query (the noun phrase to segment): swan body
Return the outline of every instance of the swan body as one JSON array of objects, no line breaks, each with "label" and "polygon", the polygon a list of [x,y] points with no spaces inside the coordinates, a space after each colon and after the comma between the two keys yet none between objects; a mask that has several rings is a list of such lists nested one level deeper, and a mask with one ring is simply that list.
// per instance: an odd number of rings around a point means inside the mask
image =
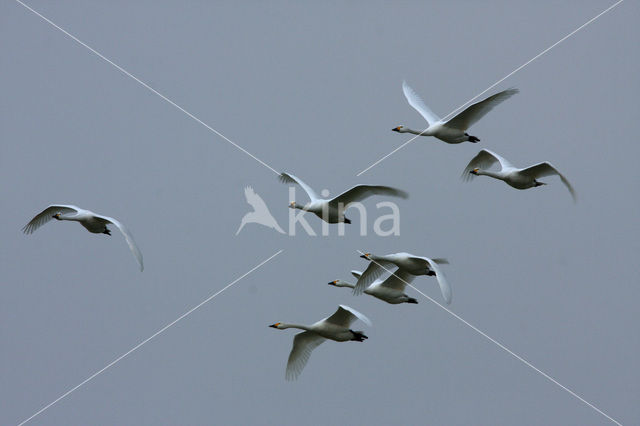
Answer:
[{"label": "swan body", "polygon": [[286,380],[295,380],[303,370],[313,350],[327,339],[340,342],[351,341],[355,341],[362,342],[368,338],[362,331],[354,331],[350,329],[350,325],[358,319],[371,326],[371,322],[366,316],[354,309],[345,305],[340,305],[334,314],[311,325],[305,325],[282,323],[279,322],[268,326],[281,330],[292,328],[304,330],[303,332],[298,334],[294,337],[293,346],[288,359],[285,376]]},{"label": "swan body", "polygon": [[91,233],[99,233],[111,235],[111,231],[107,227],[108,223],[116,226],[123,235],[132,253],[138,262],[142,272],[144,268],[142,255],[134,240],[132,235],[126,227],[116,219],[106,216],[99,215],[91,211],[83,209],[73,205],[50,205],[32,219],[28,224],[23,227],[23,233],[30,234],[46,223],[53,219],[61,221],[74,221],[78,222]]},{"label": "swan body", "polygon": [[279,225],[271,213],[263,199],[254,191],[252,187],[249,186],[245,188],[245,197],[248,204],[253,207],[254,210],[245,214],[242,219],[239,227],[236,233],[237,236],[245,225],[245,224],[252,223],[257,223],[273,229],[282,234],[286,233]]},{"label": "swan body", "polygon": [[[404,273],[415,276],[421,275],[436,276],[441,292],[446,303],[450,305],[452,298],[452,291],[450,286],[439,265],[448,263],[447,259],[437,258],[430,258],[417,256],[407,253],[396,253],[383,256],[377,256],[369,253],[359,256],[371,262],[359,278],[353,290],[354,295],[362,294],[366,289],[386,271],[388,271],[395,266],[401,274],[394,274],[398,280],[403,280],[402,275]],[[410,283],[408,280],[405,285]]]},{"label": "swan body", "polygon": [[[553,166],[547,162],[540,163],[524,168],[515,168],[509,161],[497,154],[487,149],[483,149],[470,161],[463,171],[462,178],[467,181],[476,176],[487,176],[501,180],[514,188],[522,190],[545,185],[544,181],[540,183],[537,179],[541,177],[557,175],[567,188],[575,202],[577,198],[575,191],[567,179]],[[501,169],[497,171],[492,171],[486,170],[496,163],[500,163]]]},{"label": "swan body", "polygon": [[282,172],[280,176],[281,181],[287,183],[294,183],[299,185],[305,190],[311,201],[304,206],[293,201],[288,205],[291,208],[304,210],[313,213],[321,219],[329,223],[352,223],[349,219],[345,217],[344,212],[350,204],[361,201],[373,195],[385,195],[403,198],[407,198],[408,194],[404,191],[392,187],[376,185],[357,185],[337,196],[331,199],[323,199],[319,197],[311,187],[306,184],[299,178],[289,173]]},{"label": "swan body", "polygon": [[[404,293],[407,284],[411,283],[415,276],[401,269],[397,269],[396,272],[390,275],[385,279],[377,279],[368,287],[363,292],[385,302],[392,304],[410,303],[414,304],[418,303],[416,299],[411,297]],[[335,280],[327,284],[337,287],[345,287],[354,289],[356,285],[340,280]],[[357,279],[363,274],[358,271],[351,271],[352,275]]]},{"label": "swan body", "polygon": [[404,80],[403,85],[403,92],[409,104],[420,113],[427,122],[428,128],[422,131],[418,131],[410,129],[402,125],[396,127],[392,130],[399,133],[410,133],[421,136],[433,136],[445,142],[452,144],[456,144],[468,141],[474,143],[479,141],[480,139],[467,133],[468,128],[478,121],[497,105],[519,92],[518,89],[509,89],[498,93],[470,106],[449,120],[444,121],[434,114],[415,91]]}]

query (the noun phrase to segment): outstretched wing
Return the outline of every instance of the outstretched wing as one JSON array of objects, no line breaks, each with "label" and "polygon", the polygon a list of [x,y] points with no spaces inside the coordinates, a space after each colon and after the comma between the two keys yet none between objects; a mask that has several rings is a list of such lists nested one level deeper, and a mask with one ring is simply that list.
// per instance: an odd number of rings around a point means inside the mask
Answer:
[{"label": "outstretched wing", "polygon": [[361,277],[362,273],[361,271],[353,270],[352,269],[351,274],[357,279],[359,279]]},{"label": "outstretched wing", "polygon": [[513,167],[510,162],[501,156],[487,149],[482,149],[468,164],[465,168],[461,176],[462,180],[468,181],[472,179],[475,175],[469,172],[477,168],[485,170],[489,168],[497,162],[499,162],[502,169]]},{"label": "outstretched wing", "polygon": [[294,336],[293,346],[288,359],[285,376],[286,380],[295,380],[300,374],[308,361],[313,350],[326,340],[326,339],[313,332],[305,331]]},{"label": "outstretched wing", "polygon": [[117,227],[124,237],[132,253],[138,262],[141,270],[142,272],[144,268],[143,263],[143,257],[131,233],[122,223],[115,219],[110,217],[104,216],[95,215],[96,218],[112,224]]},{"label": "outstretched wing", "polygon": [[288,183],[294,183],[300,185],[305,191],[311,200],[312,201],[318,200],[319,198],[315,191],[300,179],[297,177],[289,173],[282,172],[279,178],[281,182]]},{"label": "outstretched wing", "polygon": [[75,206],[71,205],[50,205],[37,215],[26,225],[22,229],[25,234],[30,234],[46,223],[53,219],[53,215],[58,213],[63,214],[73,214],[78,213],[81,209]]},{"label": "outstretched wing", "polygon": [[423,258],[428,262],[431,269],[435,272],[438,283],[443,297],[446,303],[450,304],[452,300],[452,291],[450,286],[438,264],[431,259],[427,258]]},{"label": "outstretched wing", "polygon": [[368,266],[359,278],[353,290],[353,295],[361,295],[366,288],[368,287],[377,279],[387,270],[389,270],[395,266],[392,262],[376,261],[370,261]]},{"label": "outstretched wing", "polygon": [[500,103],[504,101],[520,91],[517,89],[509,89],[493,95],[479,102],[468,107],[463,111],[445,123],[445,126],[466,131],[470,127],[483,117],[491,110]]},{"label": "outstretched wing", "polygon": [[336,325],[344,327],[350,327],[353,322],[358,319],[362,320],[366,324],[370,326],[372,325],[370,320],[363,314],[356,310],[348,306],[344,305],[340,305],[336,312],[322,321],[330,323]]},{"label": "outstretched wing", "polygon": [[363,200],[373,195],[385,195],[403,198],[408,198],[408,193],[406,192],[392,187],[375,185],[357,185],[332,199],[329,203],[329,206],[337,208],[341,205],[345,210],[349,204]]},{"label": "outstretched wing", "polygon": [[400,291],[405,291],[406,285],[411,283],[415,277],[415,276],[402,269],[398,268],[394,273],[389,276],[386,280],[382,282],[381,286]]},{"label": "outstretched wing", "polygon": [[547,162],[544,162],[531,166],[520,171],[521,174],[531,177],[535,179],[542,177],[555,175],[559,176],[564,185],[566,186],[575,202],[577,201],[577,196],[574,189],[566,178],[553,166]]},{"label": "outstretched wing", "polygon": [[419,95],[403,80],[402,88],[405,96],[409,104],[416,110],[420,113],[430,126],[441,120],[437,115],[432,112],[430,108],[426,105]]}]

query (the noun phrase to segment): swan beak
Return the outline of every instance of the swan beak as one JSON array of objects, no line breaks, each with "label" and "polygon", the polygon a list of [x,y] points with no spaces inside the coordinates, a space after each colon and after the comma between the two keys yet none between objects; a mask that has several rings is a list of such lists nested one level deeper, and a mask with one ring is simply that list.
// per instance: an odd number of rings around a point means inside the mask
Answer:
[{"label": "swan beak", "polygon": [[398,127],[391,129],[392,131],[399,132],[401,127],[402,126],[398,126]]},{"label": "swan beak", "polygon": [[52,217],[56,219],[60,219],[60,213],[58,213],[52,216]]},{"label": "swan beak", "polygon": [[335,285],[337,282],[337,280],[331,282],[329,282],[328,285]]},{"label": "swan beak", "polygon": [[367,259],[368,261],[370,254],[371,253],[367,253],[362,255],[361,254],[360,258]]},{"label": "swan beak", "polygon": [[278,325],[281,323],[274,323],[276,324],[269,325],[269,327],[274,328],[278,328]]},{"label": "swan beak", "polygon": [[472,170],[471,169],[470,173],[476,175],[477,175],[479,170],[480,169],[476,168]]},{"label": "swan beak", "polygon": [[289,208],[295,208],[295,202],[290,202],[289,204]]}]

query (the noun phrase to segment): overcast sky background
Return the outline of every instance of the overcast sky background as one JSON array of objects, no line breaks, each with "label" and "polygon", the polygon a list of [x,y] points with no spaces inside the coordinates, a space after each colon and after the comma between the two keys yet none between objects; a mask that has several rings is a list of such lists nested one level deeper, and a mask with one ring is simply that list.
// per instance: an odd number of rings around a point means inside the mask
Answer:
[{"label": "overcast sky background", "polygon": [[[15,425],[280,249],[284,252],[188,317],[34,419],[33,424],[483,424],[609,424],[606,419],[411,290],[419,305],[392,305],[325,284],[366,266],[355,250],[384,254],[402,251],[451,260],[445,271],[453,288],[453,310],[624,424],[640,423],[638,235],[638,145],[639,3],[625,2],[491,91],[517,86],[521,92],[492,111],[471,129],[481,143],[449,145],[432,138],[420,138],[359,178],[354,175],[410,138],[389,131],[400,123],[418,129],[425,123],[402,96],[401,83],[405,78],[437,114],[443,116],[612,4],[608,1],[540,2],[275,2],[32,1],[28,4],[276,169],[294,173],[319,191],[327,187],[334,195],[357,183],[391,184],[411,193],[402,201],[400,237],[359,236],[357,212],[345,237],[330,237],[285,236],[258,225],[248,225],[235,237],[242,216],[250,210],[242,190],[249,184],[263,197],[281,226],[287,227],[289,192],[276,175],[13,1],[0,3],[0,132],[0,179],[2,186],[0,333],[0,423]],[[332,313],[343,302],[370,316],[374,327],[357,324],[370,338],[364,344],[327,342],[315,350],[298,382],[284,382],[284,369],[295,332],[267,329],[274,321],[312,323]],[[466,184],[458,177],[466,164],[482,147],[494,150],[521,167],[548,159],[575,185],[580,200],[575,204],[558,178],[547,178],[548,186],[520,192],[487,177]],[[121,219],[132,231],[145,257],[145,271],[141,274],[121,235],[91,235],[77,224],[51,223],[27,237],[20,228],[50,203],[70,203]],[[441,303],[435,279],[421,276],[414,284]],[[368,200],[371,230],[376,211],[377,198]],[[320,220],[308,214],[307,220],[320,232]]]}]

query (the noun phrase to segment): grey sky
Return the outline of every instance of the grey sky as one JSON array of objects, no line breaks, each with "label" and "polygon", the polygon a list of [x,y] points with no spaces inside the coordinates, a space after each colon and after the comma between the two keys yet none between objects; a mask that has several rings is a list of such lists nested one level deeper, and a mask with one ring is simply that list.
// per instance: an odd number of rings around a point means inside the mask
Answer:
[{"label": "grey sky", "polygon": [[[349,271],[366,267],[356,249],[382,254],[400,251],[450,259],[445,269],[455,295],[450,308],[624,424],[640,423],[637,257],[640,253],[636,131],[639,64],[638,2],[626,2],[495,88],[519,87],[520,92],[472,127],[481,143],[454,146],[423,137],[357,179],[355,174],[408,139],[389,130],[400,123],[417,129],[425,123],[402,96],[401,81],[405,78],[435,112],[444,115],[609,6],[613,2],[335,2],[323,5],[292,2],[31,2],[27,3],[275,168],[290,171],[318,190],[328,187],[333,195],[359,182],[392,185],[410,192],[410,199],[398,201],[402,213],[400,237],[357,236],[357,223],[342,237],[287,236],[250,224],[236,237],[237,226],[248,210],[242,188],[251,184],[283,227],[287,222],[288,189],[268,170],[11,0],[0,4],[0,94],[0,178],[2,185],[0,336],[0,424],[18,423],[278,250],[283,253],[162,335],[33,420],[35,424],[559,424],[608,424],[606,419],[526,367],[419,295],[419,304],[394,306],[325,285],[330,279],[350,279]],[[297,383],[284,382],[284,368],[295,332],[268,329],[276,321],[310,323],[332,313],[340,302],[355,307],[373,320],[366,343],[327,343],[316,349]],[[558,179],[547,178],[548,186],[520,192],[484,177],[466,185],[458,177],[469,159],[481,148],[491,148],[521,166],[547,160],[564,172],[579,193],[576,206]],[[49,203],[72,203],[119,219],[131,229],[145,257],[145,271],[140,274],[123,238],[89,234],[76,224],[52,223],[26,237],[19,229]],[[420,277],[414,284],[441,301],[435,279]],[[318,232],[321,223],[310,214],[307,219]],[[377,198],[366,202],[374,218]]]}]

